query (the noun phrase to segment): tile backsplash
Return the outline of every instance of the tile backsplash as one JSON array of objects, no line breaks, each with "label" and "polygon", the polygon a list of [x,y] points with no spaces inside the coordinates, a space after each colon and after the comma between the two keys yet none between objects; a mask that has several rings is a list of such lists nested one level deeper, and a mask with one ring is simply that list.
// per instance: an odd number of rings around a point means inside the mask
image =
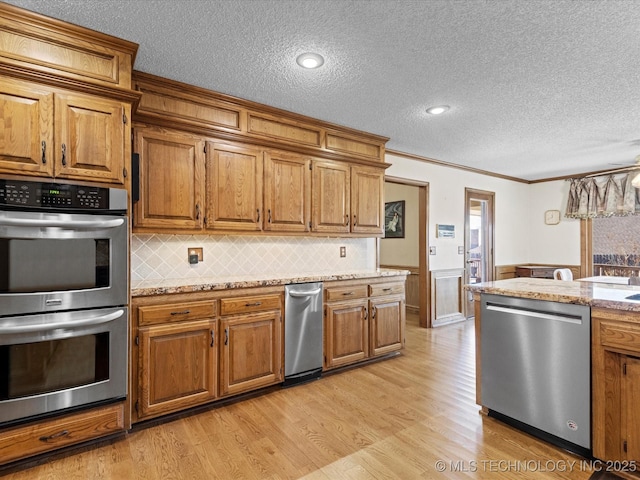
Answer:
[{"label": "tile backsplash", "polygon": [[[330,274],[374,270],[376,266],[376,239],[368,238],[269,237],[245,236],[213,236],[133,234],[131,244],[131,256],[132,284],[143,281],[179,278],[189,279],[251,275],[261,276],[305,273]],[[203,247],[203,262],[193,265],[188,263],[188,249],[196,247]],[[346,257],[340,257],[341,246],[346,246]]]}]

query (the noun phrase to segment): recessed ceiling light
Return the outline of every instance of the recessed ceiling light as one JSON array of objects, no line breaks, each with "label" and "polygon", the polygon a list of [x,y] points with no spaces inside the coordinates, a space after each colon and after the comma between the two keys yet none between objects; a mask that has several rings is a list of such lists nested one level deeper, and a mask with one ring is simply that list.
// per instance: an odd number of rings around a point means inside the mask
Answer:
[{"label": "recessed ceiling light", "polygon": [[317,68],[323,65],[325,59],[321,55],[314,53],[305,53],[298,56],[296,60],[297,63],[304,68],[311,69]]},{"label": "recessed ceiling light", "polygon": [[444,113],[450,109],[450,107],[446,105],[443,105],[439,106],[434,106],[427,109],[426,111],[428,114],[437,115]]}]

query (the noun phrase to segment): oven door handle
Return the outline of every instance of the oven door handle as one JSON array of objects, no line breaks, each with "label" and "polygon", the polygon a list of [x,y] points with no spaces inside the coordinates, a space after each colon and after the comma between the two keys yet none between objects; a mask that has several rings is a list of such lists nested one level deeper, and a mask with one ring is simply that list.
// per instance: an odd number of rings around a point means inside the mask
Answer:
[{"label": "oven door handle", "polygon": [[120,226],[124,224],[125,220],[124,218],[120,218],[105,220],[91,220],[87,221],[77,220],[34,219],[12,218],[0,217],[0,226],[38,227],[61,227],[69,229],[84,229],[107,228],[112,228]]},{"label": "oven door handle", "polygon": [[31,332],[46,331],[67,328],[73,328],[98,325],[112,321],[122,316],[124,313],[124,309],[120,309],[105,315],[91,316],[82,320],[76,321],[69,321],[46,323],[42,323],[26,325],[13,325],[0,327],[0,334],[33,333]]}]

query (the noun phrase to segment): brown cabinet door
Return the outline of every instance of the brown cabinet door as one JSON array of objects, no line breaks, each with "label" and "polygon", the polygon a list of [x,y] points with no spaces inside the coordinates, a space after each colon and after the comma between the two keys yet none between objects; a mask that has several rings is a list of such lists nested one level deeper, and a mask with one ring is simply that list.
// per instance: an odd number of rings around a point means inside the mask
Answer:
[{"label": "brown cabinet door", "polygon": [[163,132],[141,128],[136,131],[136,149],[140,156],[140,199],[135,206],[134,227],[151,227],[155,229],[178,229],[185,230],[202,228],[204,213],[204,170],[205,166],[204,149],[204,142],[196,137],[184,134]]},{"label": "brown cabinet door", "polygon": [[356,362],[369,357],[369,337],[367,299],[327,305],[325,317],[325,368],[331,368]]},{"label": "brown cabinet door", "polygon": [[215,326],[215,320],[179,323],[171,325],[147,327],[139,329],[138,386],[138,418],[141,419],[176,411],[212,400],[216,397],[217,346]]},{"label": "brown cabinet door", "polygon": [[259,149],[238,145],[214,143],[207,143],[207,150],[207,213],[206,227],[212,229],[238,231],[261,231],[264,217],[262,206],[262,192],[263,152]]},{"label": "brown cabinet door", "polygon": [[266,211],[264,218],[264,230],[274,231],[307,232],[310,228],[311,180],[310,159],[294,154],[283,152],[266,152],[264,160],[264,207]]},{"label": "brown cabinet door", "polygon": [[350,169],[348,165],[337,162],[314,160],[312,168],[312,231],[326,233],[348,233],[350,229]]},{"label": "brown cabinet door", "polygon": [[362,167],[352,167],[351,174],[351,233],[367,233],[377,235],[383,235],[384,209],[383,195],[384,183],[384,171],[376,169],[370,169]]},{"label": "brown cabinet door", "polygon": [[623,431],[623,437],[626,441],[626,452],[623,443],[623,457],[630,461],[640,461],[640,358],[627,356],[623,356],[622,406],[622,419],[621,423]]},{"label": "brown cabinet door", "polygon": [[129,113],[130,108],[126,103],[84,95],[58,92],[55,96],[55,177],[89,180],[118,184],[124,184],[124,175],[126,142],[130,142]]},{"label": "brown cabinet door", "polygon": [[221,395],[231,395],[274,384],[282,381],[282,326],[280,310],[260,313],[229,317],[221,321],[220,340],[221,354],[220,358],[221,378],[220,391]]},{"label": "brown cabinet door", "polygon": [[53,93],[48,89],[34,85],[16,81],[6,78],[0,78],[0,172],[13,174],[53,176],[53,153],[54,149],[53,134]]},{"label": "brown cabinet door", "polygon": [[402,348],[404,343],[405,313],[405,301],[403,296],[389,296],[370,301],[371,354],[372,356],[385,354]]}]

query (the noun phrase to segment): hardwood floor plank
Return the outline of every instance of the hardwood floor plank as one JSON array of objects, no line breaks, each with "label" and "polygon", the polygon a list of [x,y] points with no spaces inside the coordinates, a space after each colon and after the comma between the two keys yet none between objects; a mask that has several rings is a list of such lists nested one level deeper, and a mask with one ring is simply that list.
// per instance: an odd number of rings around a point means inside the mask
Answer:
[{"label": "hardwood floor plank", "polygon": [[397,357],[324,376],[319,380],[283,389],[160,424],[136,429],[122,439],[94,448],[86,448],[39,465],[8,473],[5,480],[146,480],[169,479],[187,480],[272,479],[338,480],[401,479],[486,479],[587,480],[591,472],[581,470],[578,457],[479,413],[475,400],[474,326],[470,321],[427,330],[418,328],[417,315],[408,315],[406,349]]}]

